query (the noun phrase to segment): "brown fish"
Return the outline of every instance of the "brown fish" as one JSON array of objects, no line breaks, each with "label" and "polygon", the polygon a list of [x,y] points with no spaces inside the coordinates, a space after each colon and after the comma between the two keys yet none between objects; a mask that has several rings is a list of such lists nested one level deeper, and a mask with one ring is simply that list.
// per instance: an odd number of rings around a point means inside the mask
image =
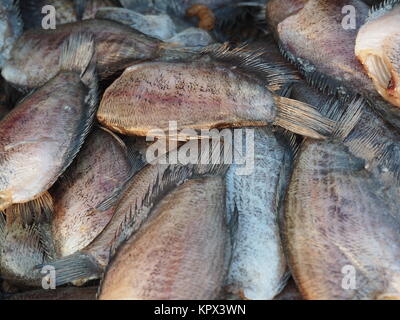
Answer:
[{"label": "brown fish", "polygon": [[[71,255],[55,261],[51,264],[56,268],[57,281],[57,285],[61,285],[73,281],[80,281],[76,283],[81,283],[91,279],[99,278],[107,265],[111,254],[128,238],[138,230],[147,219],[154,204],[161,200],[166,194],[181,184],[190,179],[204,176],[205,175],[220,175],[226,171],[226,164],[210,165],[199,164],[149,164],[137,173],[127,184],[124,191],[120,197],[114,214],[111,220],[99,235],[85,248]],[[198,159],[203,159],[206,153],[201,153]],[[214,155],[216,149],[210,149]]]},{"label": "brown fish", "polygon": [[[97,80],[94,72],[94,68],[89,66],[94,53],[94,44],[93,39],[85,34],[78,34],[70,37],[64,44],[59,71],[48,83],[29,95],[14,108],[0,123],[0,210],[6,210],[6,214],[12,214],[15,210],[25,212],[25,217],[32,218],[33,213],[40,214],[40,207],[45,207],[45,212],[51,209],[51,198],[47,192],[57,179],[74,159],[91,127],[97,105]],[[37,201],[32,204],[28,202],[33,200]],[[13,207],[12,204],[20,204]],[[22,208],[28,203],[25,209]]]},{"label": "brown fish", "polygon": [[163,48],[168,45],[163,43],[159,40],[145,35],[125,25],[109,20],[92,19],[73,23],[60,25],[55,29],[44,30],[42,29],[28,30],[16,41],[11,53],[11,57],[5,65],[2,71],[3,77],[14,86],[25,89],[36,88],[45,83],[57,74],[63,42],[72,34],[83,31],[94,35],[97,58],[97,70],[100,77],[104,78],[130,65],[135,61],[153,59],[159,56]]},{"label": "brown fish", "polygon": [[339,143],[328,141],[321,142],[308,140],[302,147],[294,171],[287,195],[283,233],[284,233],[288,259],[292,274],[304,299],[375,299],[400,298],[400,221],[398,201],[398,193],[384,185],[364,168],[364,161],[351,155],[346,148]]},{"label": "brown fish", "polygon": [[57,257],[67,256],[85,247],[101,232],[111,219],[115,209],[114,205],[106,210],[94,213],[92,212],[112,195],[121,192],[121,186],[125,183],[129,176],[139,169],[143,165],[138,162],[136,168],[131,168],[127,147],[116,135],[104,129],[98,128],[91,133],[74,162],[65,173],[51,194],[55,200],[52,221],[52,231]]},{"label": "brown fish", "polygon": [[326,92],[352,98],[356,94],[361,94],[371,100],[374,109],[381,113],[384,119],[400,129],[400,115],[397,108],[381,98],[355,54],[354,48],[358,31],[368,18],[369,6],[360,0],[311,0],[307,1],[301,0],[292,0],[284,1],[272,0],[267,3],[267,20],[270,24],[279,42],[282,52],[288,60],[295,64],[306,78],[308,82]]},{"label": "brown fish", "polygon": [[320,139],[329,134],[331,123],[308,105],[273,94],[266,86],[275,88],[292,80],[293,75],[279,74],[280,69],[260,60],[258,56],[241,49],[230,50],[223,46],[216,49],[207,49],[192,62],[154,62],[135,65],[127,69],[106,91],[101,102],[97,115],[99,122],[106,127],[119,133],[130,135],[150,136],[157,135],[151,130],[160,129],[167,133],[171,121],[177,121],[177,130],[192,129],[196,130],[231,127],[279,125],[296,133]]},{"label": "brown fish", "polygon": [[355,51],[356,55],[361,62],[373,81],[376,89],[383,98],[399,108],[400,106],[400,0],[390,0],[382,3],[382,5],[375,8],[371,11],[368,19],[365,25],[363,25],[359,31],[356,42]]},{"label": "brown fish", "polygon": [[150,220],[134,235],[119,248],[106,270],[99,293],[99,300],[193,300],[214,299],[218,298],[224,279],[226,271],[226,263],[229,258],[227,247],[229,239],[229,233],[226,225],[224,196],[225,192],[223,177],[212,177],[188,181],[167,195],[152,211]]}]

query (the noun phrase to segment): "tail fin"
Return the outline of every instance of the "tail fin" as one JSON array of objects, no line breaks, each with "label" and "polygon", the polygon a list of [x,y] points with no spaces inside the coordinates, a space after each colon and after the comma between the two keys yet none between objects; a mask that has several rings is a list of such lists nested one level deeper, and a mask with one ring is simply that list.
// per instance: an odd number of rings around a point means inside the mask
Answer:
[{"label": "tail fin", "polygon": [[335,127],[335,122],[325,117],[314,108],[308,104],[284,97],[274,96],[277,108],[277,116],[274,124],[282,127],[294,133],[309,137],[316,139],[323,139],[326,137],[331,135]]},{"label": "tail fin", "polygon": [[[78,252],[64,258],[47,263],[46,265],[54,267],[55,271],[56,279],[56,286],[60,286],[77,280],[82,281],[87,281],[93,279],[97,279],[101,274],[101,269],[97,264],[89,255],[79,252]],[[34,268],[41,269],[44,265],[39,265]]]},{"label": "tail fin", "polygon": [[66,71],[74,71],[79,73],[83,77],[87,70],[88,70],[95,53],[95,44],[93,35],[86,33],[75,33],[66,39],[63,44],[61,50],[60,65],[60,69]]}]

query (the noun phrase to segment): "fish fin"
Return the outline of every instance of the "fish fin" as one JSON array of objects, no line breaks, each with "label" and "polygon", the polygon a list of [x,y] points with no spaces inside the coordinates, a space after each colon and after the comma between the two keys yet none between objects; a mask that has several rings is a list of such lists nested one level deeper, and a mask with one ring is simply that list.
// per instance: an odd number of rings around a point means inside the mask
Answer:
[{"label": "fish fin", "polygon": [[386,13],[390,11],[396,6],[400,4],[400,0],[385,0],[380,3],[372,6],[370,10],[369,11],[367,22],[370,21],[374,20]]},{"label": "fish fin", "polygon": [[77,33],[72,35],[63,43],[60,61],[60,69],[63,70],[79,72],[83,83],[87,86],[89,90],[85,99],[86,108],[84,114],[82,114],[81,121],[79,125],[80,131],[75,141],[71,145],[64,156],[65,164],[60,173],[64,172],[70,165],[80,150],[88,134],[91,131],[98,105],[98,81],[96,73],[96,65],[94,57],[95,51],[94,39],[92,35],[85,33]]},{"label": "fish fin", "polygon": [[85,0],[73,0],[76,13],[77,17],[78,20],[82,20],[84,15],[87,4],[87,1]]},{"label": "fish fin", "polygon": [[61,51],[60,62],[60,68],[61,70],[78,72],[82,77],[86,72],[91,64],[92,61],[95,54],[95,43],[93,35],[88,33],[80,32],[71,35],[66,39],[62,45]]},{"label": "fish fin", "polygon": [[274,124],[282,127],[294,133],[309,137],[316,139],[323,139],[328,136],[333,132],[335,123],[322,115],[313,107],[305,103],[284,97],[274,96],[274,98],[277,108],[277,115]]},{"label": "fish fin", "polygon": [[284,58],[294,65],[304,77],[308,84],[326,94],[331,95],[337,95],[341,97],[347,97],[349,94],[340,82],[317,71],[316,70],[312,63],[303,59],[298,59],[280,43],[278,43],[279,50]]},{"label": "fish fin", "polygon": [[261,50],[250,50],[246,49],[246,45],[244,45],[231,49],[227,43],[222,45],[218,44],[216,45],[211,45],[205,48],[201,51],[201,55],[209,57],[215,61],[227,64],[246,73],[249,73],[256,76],[261,81],[266,84],[269,89],[273,91],[279,90],[284,85],[290,82],[298,81],[299,77],[297,71],[287,67],[287,63],[278,63],[274,64],[264,61],[261,56],[265,53]]},{"label": "fish fin", "polygon": [[[191,164],[183,165],[179,164],[163,165],[158,165],[159,170],[157,175],[148,184],[148,189],[143,198],[138,200],[135,204],[131,206],[125,216],[123,221],[116,232],[110,251],[110,257],[113,257],[116,251],[120,246],[124,242],[139,229],[151,214],[151,208],[157,203],[163,199],[166,194],[189,179],[206,176],[224,175],[230,165],[224,164],[215,164],[211,161],[218,155],[220,160],[224,155],[226,150],[229,152],[224,146],[214,146],[217,144],[212,144],[214,148],[209,148],[208,157],[208,162],[213,164],[203,164],[205,156],[203,152],[200,152],[197,164]],[[152,166],[148,164],[143,170]],[[227,147],[231,148],[232,146]]]},{"label": "fish fin", "polygon": [[[101,273],[101,269],[99,265],[88,255],[81,252],[77,252],[73,254],[66,257],[49,262],[46,265],[54,267],[56,276],[56,286],[59,286],[70,283],[77,280],[84,280],[97,279]],[[37,265],[34,269],[40,269],[44,267],[43,263],[42,265]]]},{"label": "fish fin", "polygon": [[19,204],[14,204],[6,209],[4,211],[6,215],[13,219],[21,219],[24,224],[30,225],[35,222],[40,223],[44,221],[49,221],[52,213],[53,213],[53,200],[49,192],[46,191],[38,198],[28,202]]},{"label": "fish fin", "polygon": [[[339,111],[337,112],[333,111],[335,117],[337,117],[336,121],[336,128],[333,136],[343,141],[346,139],[346,138],[354,128],[361,116],[365,107],[368,105],[367,101],[361,97],[354,97],[352,101],[348,104],[344,110],[340,103],[335,103],[335,105]],[[340,112],[342,114],[339,116]]]}]

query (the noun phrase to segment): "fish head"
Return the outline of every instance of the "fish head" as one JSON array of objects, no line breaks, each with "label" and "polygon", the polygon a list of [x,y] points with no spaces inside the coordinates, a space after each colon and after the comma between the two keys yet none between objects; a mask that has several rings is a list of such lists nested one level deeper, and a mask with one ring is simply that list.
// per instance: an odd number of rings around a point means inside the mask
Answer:
[{"label": "fish head", "polygon": [[396,106],[400,108],[400,17],[400,5],[388,13],[382,15],[375,19],[369,20],[360,30],[357,36],[355,51],[357,57],[364,67],[365,70],[374,83],[375,88],[384,99]]}]

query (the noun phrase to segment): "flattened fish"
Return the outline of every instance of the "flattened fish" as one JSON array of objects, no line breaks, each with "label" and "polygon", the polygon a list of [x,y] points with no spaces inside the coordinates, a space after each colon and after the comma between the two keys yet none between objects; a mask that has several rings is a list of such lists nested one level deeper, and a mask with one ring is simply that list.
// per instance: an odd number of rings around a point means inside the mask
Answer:
[{"label": "flattened fish", "polygon": [[364,169],[364,161],[351,155],[342,144],[329,141],[320,142],[309,140],[302,146],[289,187],[285,210],[284,231],[287,255],[292,274],[304,299],[400,299],[400,221],[398,201],[398,193],[385,186],[373,175]]},{"label": "flattened fish", "polygon": [[[48,190],[74,159],[91,127],[97,105],[97,81],[94,71],[94,65],[90,66],[94,52],[94,43],[92,38],[85,34],[77,34],[70,37],[64,44],[59,71],[56,76],[43,86],[26,97],[4,118],[0,122],[0,210],[6,210],[6,214],[10,214],[14,211],[25,211],[25,218],[31,218],[34,213],[40,215],[40,207],[45,207],[45,211],[51,210],[51,197],[47,194]],[[36,199],[34,204],[28,202]],[[28,203],[27,209],[22,208]]]},{"label": "flattened fish", "polygon": [[158,57],[162,48],[162,44],[160,40],[145,35],[125,25],[113,21],[92,19],[73,23],[60,25],[55,29],[35,29],[26,31],[14,44],[10,58],[5,65],[2,71],[3,78],[18,88],[27,89],[36,88],[45,83],[57,74],[63,42],[72,34],[79,32],[87,32],[94,35],[97,58],[97,72],[101,78],[109,76],[115,72],[123,69],[138,60],[152,59]]},{"label": "flattened fish", "polygon": [[[115,207],[111,206],[107,211],[92,212],[112,195],[121,191],[121,187],[132,173],[127,149],[124,143],[114,134],[100,128],[95,130],[90,134],[81,151],[71,166],[65,173],[51,194],[55,200],[52,221],[52,231],[57,257],[64,257],[86,247],[106,226],[114,213]],[[136,170],[142,165],[138,164]]]},{"label": "flattened fish", "polygon": [[251,173],[239,175],[237,170],[241,167],[233,164],[227,173],[227,208],[233,230],[232,235],[233,248],[232,259],[226,284],[226,291],[236,298],[259,300],[273,299],[284,287],[287,279],[287,269],[279,232],[278,220],[279,212],[283,209],[282,204],[290,177],[292,162],[292,152],[287,144],[268,128],[255,129],[253,142],[254,146],[254,168]]},{"label": "flattened fish", "polygon": [[106,91],[101,102],[97,117],[100,123],[111,130],[128,135],[153,136],[155,128],[168,132],[170,121],[177,121],[177,130],[192,129],[196,130],[232,127],[279,125],[296,133],[320,139],[330,133],[332,123],[323,117],[310,106],[296,101],[273,94],[266,86],[275,88],[293,80],[293,74],[279,73],[281,69],[260,60],[258,56],[240,48],[232,50],[222,47],[207,49],[190,62],[154,62],[135,65],[125,70],[121,77],[114,82]]},{"label": "flattened fish", "polygon": [[99,293],[99,299],[104,300],[182,300],[191,300],[216,299],[221,291],[227,267],[230,252],[227,248],[229,241],[229,232],[226,224],[225,207],[225,185],[222,177],[212,177],[208,178],[190,180],[170,193],[152,210],[151,217],[142,228],[119,248],[106,270]]}]

